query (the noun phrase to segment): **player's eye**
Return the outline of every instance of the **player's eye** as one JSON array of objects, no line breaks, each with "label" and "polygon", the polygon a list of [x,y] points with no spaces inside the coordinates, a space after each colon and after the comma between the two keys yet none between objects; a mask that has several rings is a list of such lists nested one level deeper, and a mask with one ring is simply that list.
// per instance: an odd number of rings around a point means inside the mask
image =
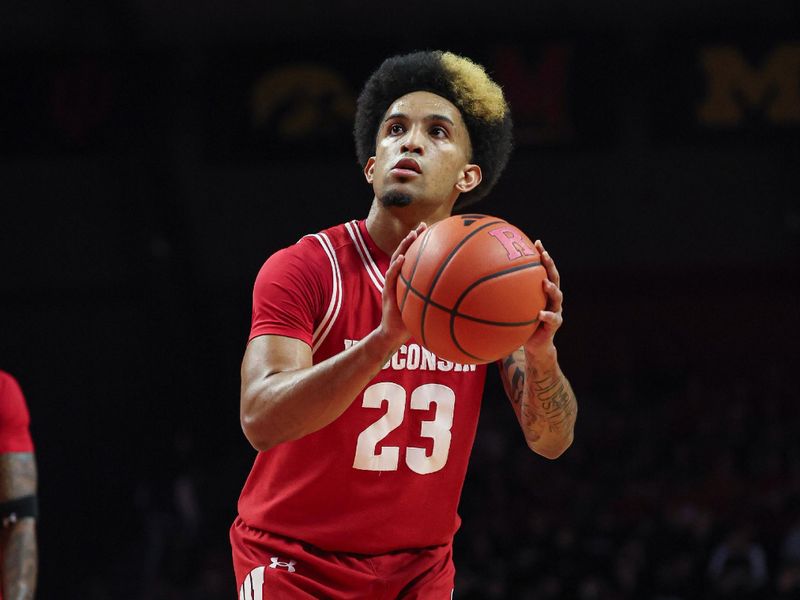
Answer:
[{"label": "player's eye", "polygon": [[397,135],[402,134],[405,130],[405,129],[402,125],[398,123],[393,123],[389,128],[389,133],[392,135]]},{"label": "player's eye", "polygon": [[433,126],[430,130],[431,135],[435,137],[448,137],[448,132],[444,127],[440,126]]}]

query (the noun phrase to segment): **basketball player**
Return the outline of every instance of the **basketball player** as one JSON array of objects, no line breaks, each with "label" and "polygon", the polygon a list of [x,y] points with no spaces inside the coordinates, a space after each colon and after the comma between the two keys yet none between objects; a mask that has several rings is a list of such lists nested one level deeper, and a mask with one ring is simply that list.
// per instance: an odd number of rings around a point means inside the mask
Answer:
[{"label": "basketball player", "polygon": [[[411,338],[401,319],[395,296],[397,277],[407,248],[426,227],[488,194],[506,164],[511,146],[511,118],[501,90],[478,65],[453,53],[419,52],[387,59],[367,82],[358,100],[355,130],[357,153],[375,197],[367,216],[306,237],[268,258],[255,281],[251,333],[242,363],[241,422],[246,437],[259,452],[239,499],[239,514],[230,531],[239,599],[310,598],[395,599],[450,599],[455,585],[451,542],[460,522],[456,511],[477,424],[487,366],[461,365],[437,358]],[[504,384],[530,448],[544,456],[555,459],[571,444],[577,409],[575,397],[558,364],[552,338],[562,321],[558,271],[540,242],[536,243],[550,279],[544,283],[549,305],[540,314],[541,325],[526,344],[500,364]]]},{"label": "basketball player", "polygon": [[35,534],[37,475],[32,442],[29,430],[29,414],[21,391],[16,381],[7,373],[0,371],[0,517],[2,521],[0,531],[0,600],[33,600],[35,591],[37,570],[37,546]]}]

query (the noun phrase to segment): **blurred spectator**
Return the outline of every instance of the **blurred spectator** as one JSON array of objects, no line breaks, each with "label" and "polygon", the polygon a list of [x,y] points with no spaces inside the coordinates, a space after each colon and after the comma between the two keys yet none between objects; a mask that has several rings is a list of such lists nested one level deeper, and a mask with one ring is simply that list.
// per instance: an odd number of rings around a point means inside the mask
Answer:
[{"label": "blurred spectator", "polygon": [[767,583],[767,558],[764,548],[754,540],[749,526],[738,526],[712,551],[708,570],[708,574],[713,594],[719,598],[759,598]]},{"label": "blurred spectator", "polygon": [[800,598],[800,518],[797,518],[787,532],[782,542],[780,553],[780,564],[776,580],[776,596],[781,600]]}]

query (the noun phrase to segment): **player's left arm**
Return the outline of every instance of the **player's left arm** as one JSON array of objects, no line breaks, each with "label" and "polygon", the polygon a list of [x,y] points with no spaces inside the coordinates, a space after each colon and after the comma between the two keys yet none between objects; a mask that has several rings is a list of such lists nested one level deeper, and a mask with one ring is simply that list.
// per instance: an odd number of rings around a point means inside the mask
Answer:
[{"label": "player's left arm", "polygon": [[547,279],[543,282],[548,304],[539,314],[540,324],[531,337],[521,348],[499,363],[502,382],[530,448],[537,453],[553,460],[561,455],[572,443],[577,412],[577,401],[569,382],[559,367],[554,339],[555,334],[563,322],[562,310],[563,296],[560,287],[560,278],[555,263],[538,239],[535,244],[547,273]]},{"label": "player's left arm", "polygon": [[8,452],[0,455],[0,508],[3,514],[3,521],[0,525],[0,585],[2,585],[2,598],[6,600],[32,600],[35,593],[38,561],[35,525],[35,508],[31,508],[31,502],[35,502],[37,483],[37,473],[34,452]]}]

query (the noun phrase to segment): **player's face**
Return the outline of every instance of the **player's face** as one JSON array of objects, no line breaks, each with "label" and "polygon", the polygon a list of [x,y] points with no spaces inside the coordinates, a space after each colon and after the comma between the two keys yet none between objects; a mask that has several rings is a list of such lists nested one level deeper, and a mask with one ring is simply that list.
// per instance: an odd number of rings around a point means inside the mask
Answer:
[{"label": "player's face", "polygon": [[376,155],[369,160],[365,169],[366,178],[373,186],[376,197],[386,205],[403,206],[413,202],[452,206],[459,194],[471,190],[480,183],[480,167],[469,163],[471,148],[469,135],[459,110],[448,100],[430,92],[420,91],[410,93],[396,100],[385,113],[376,139]]}]

